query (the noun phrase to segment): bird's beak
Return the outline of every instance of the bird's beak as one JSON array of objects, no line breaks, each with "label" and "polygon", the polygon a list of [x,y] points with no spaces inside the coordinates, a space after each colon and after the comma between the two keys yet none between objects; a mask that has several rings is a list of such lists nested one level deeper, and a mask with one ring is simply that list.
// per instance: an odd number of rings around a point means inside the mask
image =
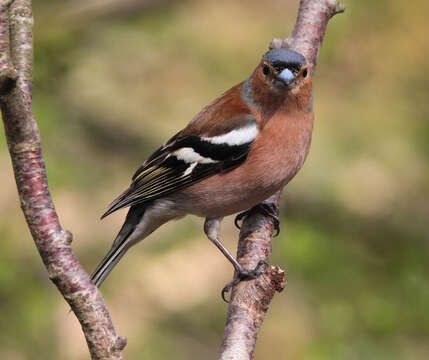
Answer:
[{"label": "bird's beak", "polygon": [[295,83],[295,77],[293,73],[288,69],[286,68],[280,72],[277,76],[276,78],[275,85],[279,86],[280,87],[286,87],[293,88]]}]

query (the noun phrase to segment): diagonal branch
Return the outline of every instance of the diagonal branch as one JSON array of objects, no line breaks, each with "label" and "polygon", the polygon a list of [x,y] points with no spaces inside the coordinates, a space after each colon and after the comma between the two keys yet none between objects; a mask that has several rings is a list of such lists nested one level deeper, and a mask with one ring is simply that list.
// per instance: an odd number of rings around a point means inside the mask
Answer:
[{"label": "diagonal branch", "polygon": [[1,0],[0,5],[0,105],[10,154],[22,208],[29,228],[49,276],[70,306],[81,324],[91,355],[92,359],[122,359],[121,351],[125,346],[126,340],[116,334],[115,330],[103,298],[73,254],[70,246],[72,239],[71,233],[62,229],[48,188],[44,161],[42,156],[39,131],[32,112],[32,66],[33,59],[32,28],[33,22],[31,0]]},{"label": "diagonal branch", "polygon": [[[248,360],[254,358],[254,350],[258,334],[269,305],[276,291],[281,291],[285,285],[284,271],[276,267],[270,267],[265,274],[254,280],[241,282],[233,287],[231,295],[224,336],[219,355],[219,360]],[[329,19],[336,14],[345,11],[345,6],[333,0],[301,0],[298,14],[295,26],[291,36],[283,40],[274,38],[271,42],[270,48],[290,48],[303,54],[311,68],[311,75],[313,76],[318,56]],[[238,261],[246,268],[254,268],[260,260],[268,261],[271,255],[274,226],[273,220],[265,215],[258,212],[258,207],[254,207],[244,221],[241,229],[238,247]],[[278,210],[280,192],[265,201]]]}]

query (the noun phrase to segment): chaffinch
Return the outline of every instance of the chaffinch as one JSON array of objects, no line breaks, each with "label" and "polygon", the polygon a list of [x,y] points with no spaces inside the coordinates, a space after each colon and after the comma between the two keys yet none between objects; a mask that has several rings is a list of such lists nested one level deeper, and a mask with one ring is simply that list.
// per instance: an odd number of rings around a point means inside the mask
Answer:
[{"label": "chaffinch", "polygon": [[252,278],[260,274],[260,264],[254,270],[245,270],[219,241],[218,234],[221,220],[225,216],[246,210],[266,199],[285,186],[301,168],[309,150],[313,126],[312,95],[312,81],[305,58],[299,53],[286,49],[273,49],[264,54],[259,64],[248,79],[230,89],[199,112],[187,126],[154,152],[134,174],[130,187],[114,200],[102,218],[121,208],[130,207],[124,223],[111,248],[92,275],[92,279],[96,286],[100,285],[131,246],[145,238],[164,223],[190,214],[205,217],[204,229],[207,236],[221,251],[233,265],[236,271],[235,279]]}]

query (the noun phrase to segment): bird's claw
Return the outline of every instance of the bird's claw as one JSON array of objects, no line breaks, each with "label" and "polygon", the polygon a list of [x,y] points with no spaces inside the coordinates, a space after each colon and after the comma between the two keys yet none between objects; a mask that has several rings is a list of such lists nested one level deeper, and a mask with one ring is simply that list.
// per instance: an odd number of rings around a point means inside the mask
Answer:
[{"label": "bird's claw", "polygon": [[247,210],[236,215],[234,222],[235,226],[239,229],[241,229],[241,227],[238,222],[243,220],[243,218],[249,214],[251,209],[249,210]]},{"label": "bird's claw", "polygon": [[254,211],[258,212],[262,212],[266,216],[272,218],[274,226],[274,230],[277,232],[273,236],[275,237],[279,235],[280,231],[280,223],[278,214],[278,210],[277,206],[271,203],[261,203],[249,209],[236,215],[234,222],[235,226],[239,229],[242,229],[238,222],[243,220],[244,217],[249,215]]},{"label": "bird's claw", "polygon": [[271,217],[273,221],[274,229],[276,232],[273,236],[275,237],[279,235],[280,231],[279,211],[277,206],[272,203],[261,203],[260,206],[261,211],[263,212],[265,216]]},{"label": "bird's claw", "polygon": [[247,270],[242,268],[236,270],[233,280],[225,285],[221,292],[222,299],[227,303],[230,302],[224,297],[231,289],[235,285],[242,281],[246,281],[255,279],[261,275],[266,273],[267,269],[269,265],[265,260],[260,260],[255,268],[251,270]]}]

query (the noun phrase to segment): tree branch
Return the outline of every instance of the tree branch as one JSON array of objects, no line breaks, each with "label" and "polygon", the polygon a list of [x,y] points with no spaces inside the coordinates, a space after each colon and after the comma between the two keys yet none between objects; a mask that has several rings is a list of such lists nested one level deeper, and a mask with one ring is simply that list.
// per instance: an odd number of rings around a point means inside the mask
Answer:
[{"label": "tree branch", "polygon": [[[248,360],[254,358],[254,350],[258,334],[269,305],[276,291],[281,291],[286,283],[283,270],[273,266],[268,269],[266,273],[254,280],[241,282],[233,287],[228,312],[224,336],[221,346],[219,360]],[[319,52],[329,19],[336,14],[345,11],[345,6],[333,0],[301,0],[296,23],[291,36],[283,40],[279,39],[273,39],[270,44],[270,48],[278,48],[285,47],[299,52],[306,57],[307,62],[311,67],[311,73],[313,77]],[[249,213],[243,221],[238,246],[238,262],[246,268],[254,268],[260,260],[268,261],[271,255],[274,226],[273,219],[259,212],[256,206]],[[278,210],[280,192],[265,201]]]},{"label": "tree branch", "polygon": [[49,276],[70,306],[80,322],[91,354],[92,359],[122,359],[121,350],[126,346],[126,339],[117,335],[101,294],[90,280],[87,274],[73,254],[70,246],[72,239],[71,233],[62,229],[48,189],[45,166],[41,151],[39,131],[32,112],[32,65],[33,59],[32,28],[33,22],[31,0],[2,0],[0,4],[0,104],[5,131],[22,208],[29,228]]}]

